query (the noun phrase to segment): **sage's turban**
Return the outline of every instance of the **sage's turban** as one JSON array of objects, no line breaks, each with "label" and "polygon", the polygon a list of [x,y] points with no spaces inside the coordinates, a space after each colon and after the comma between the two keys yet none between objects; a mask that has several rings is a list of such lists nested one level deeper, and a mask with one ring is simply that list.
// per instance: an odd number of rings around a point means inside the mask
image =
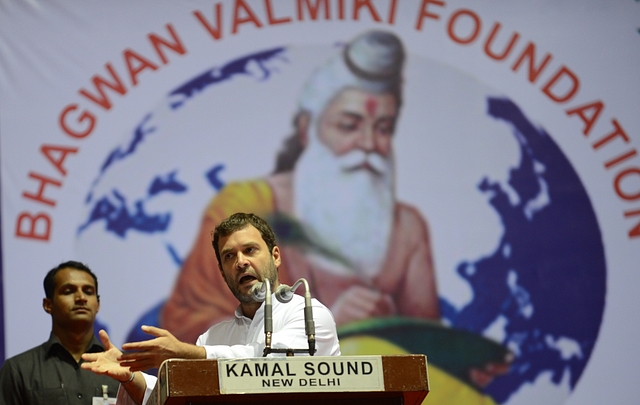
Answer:
[{"label": "sage's turban", "polygon": [[405,57],[403,46],[399,38],[394,34],[383,31],[368,31],[358,36],[349,43],[325,65],[316,70],[304,87],[299,103],[301,108],[310,112],[314,115],[321,112],[329,101],[340,91],[348,87],[357,88],[376,93],[390,92],[396,95],[400,104],[402,77],[402,69]]}]

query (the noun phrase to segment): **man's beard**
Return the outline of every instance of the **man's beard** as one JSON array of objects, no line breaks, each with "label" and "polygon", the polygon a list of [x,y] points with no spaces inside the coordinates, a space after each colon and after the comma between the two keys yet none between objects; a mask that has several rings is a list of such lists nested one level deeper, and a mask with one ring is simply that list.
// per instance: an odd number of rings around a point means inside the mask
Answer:
[{"label": "man's beard", "polygon": [[[296,215],[310,233],[311,239],[318,244],[319,248],[311,249],[308,258],[334,274],[347,275],[356,275],[364,279],[372,278],[380,273],[387,252],[393,223],[394,203],[394,165],[392,157],[385,158],[376,153],[367,154],[360,149],[338,157],[316,138],[310,142],[297,163],[294,173],[294,207]],[[366,164],[374,170],[366,169]]]},{"label": "man's beard", "polygon": [[[251,289],[245,293],[241,292],[237,282],[232,280],[232,284],[223,273],[224,278],[226,283],[233,294],[240,302],[245,304],[250,303],[256,302],[255,298],[251,293]],[[256,277],[261,281],[268,279],[273,292],[275,286],[278,278],[277,268],[274,261],[272,256],[269,261],[268,266],[262,273],[262,280],[257,275],[257,273],[254,268],[253,272],[256,273]]]}]

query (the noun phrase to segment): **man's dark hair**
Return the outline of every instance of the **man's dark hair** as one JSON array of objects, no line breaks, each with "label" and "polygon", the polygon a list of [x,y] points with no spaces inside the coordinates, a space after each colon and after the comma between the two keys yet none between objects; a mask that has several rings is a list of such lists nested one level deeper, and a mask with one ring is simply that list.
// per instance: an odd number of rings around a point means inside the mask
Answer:
[{"label": "man's dark hair", "polygon": [[299,122],[303,114],[310,114],[305,111],[300,111],[295,116],[293,122],[294,130],[295,132],[287,137],[284,142],[282,147],[278,153],[276,159],[276,164],[273,173],[276,174],[293,170],[299,158],[303,154],[304,148],[299,131]]},{"label": "man's dark hair", "polygon": [[220,223],[212,233],[213,235],[212,244],[215,251],[216,257],[220,265],[222,264],[218,243],[220,237],[226,237],[237,231],[245,228],[246,226],[251,225],[255,227],[260,233],[268,248],[271,254],[276,244],[276,237],[270,225],[265,220],[254,214],[250,213],[235,213]]},{"label": "man's dark hair", "polygon": [[44,283],[45,296],[49,299],[53,299],[54,292],[55,286],[55,275],[60,271],[68,268],[86,272],[91,275],[94,280],[95,285],[96,295],[99,301],[98,288],[98,283],[97,276],[92,272],[88,266],[82,263],[75,261],[67,261],[60,264],[48,272],[44,279]]}]

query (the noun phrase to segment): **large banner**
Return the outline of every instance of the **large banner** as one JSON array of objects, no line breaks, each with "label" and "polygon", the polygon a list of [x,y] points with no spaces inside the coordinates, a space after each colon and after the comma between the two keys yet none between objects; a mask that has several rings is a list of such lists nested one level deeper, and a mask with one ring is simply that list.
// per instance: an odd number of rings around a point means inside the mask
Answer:
[{"label": "large banner", "polygon": [[0,89],[2,314],[5,359],[46,341],[51,321],[42,308],[42,280],[49,269],[66,260],[83,261],[98,275],[101,304],[98,320],[117,344],[147,338],[140,325],[157,325],[191,343],[212,324],[232,316],[237,303],[219,274],[210,233],[219,221],[236,211],[253,212],[267,219],[276,231],[283,259],[279,277],[288,284],[305,277],[313,296],[331,308],[338,326],[343,354],[426,353],[432,390],[426,403],[453,404],[637,404],[638,324],[640,273],[640,113],[640,4],[633,0],[550,1],[374,0],[85,1],[0,0]]}]

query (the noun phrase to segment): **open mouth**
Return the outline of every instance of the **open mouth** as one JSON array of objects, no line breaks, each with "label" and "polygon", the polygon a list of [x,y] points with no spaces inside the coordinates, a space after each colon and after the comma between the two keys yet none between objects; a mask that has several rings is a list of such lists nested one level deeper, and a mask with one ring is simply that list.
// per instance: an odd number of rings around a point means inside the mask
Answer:
[{"label": "open mouth", "polygon": [[241,285],[252,282],[253,280],[257,280],[258,279],[254,276],[249,274],[245,274],[247,275],[243,275],[238,281],[238,284]]}]

